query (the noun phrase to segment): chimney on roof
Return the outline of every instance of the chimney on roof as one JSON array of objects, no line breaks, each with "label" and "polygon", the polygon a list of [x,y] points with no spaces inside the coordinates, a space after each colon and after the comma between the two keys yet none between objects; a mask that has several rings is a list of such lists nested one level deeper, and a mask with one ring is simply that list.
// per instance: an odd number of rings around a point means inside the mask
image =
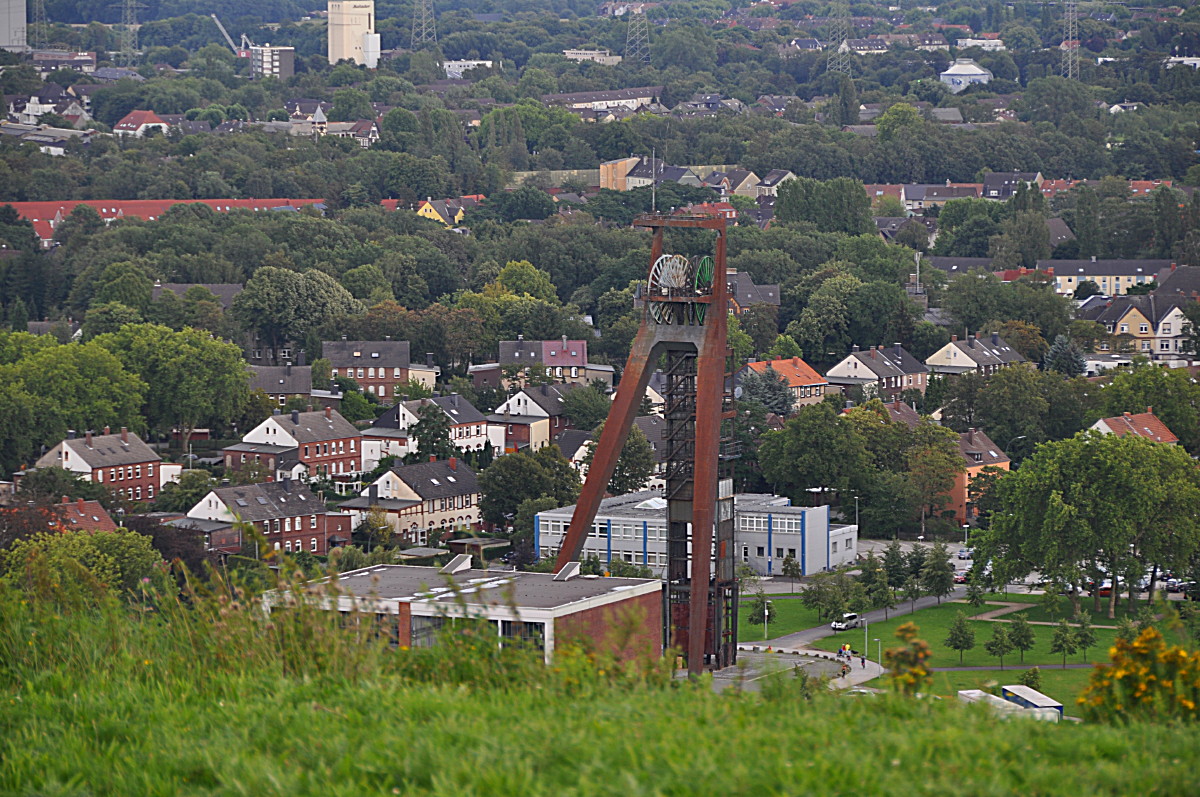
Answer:
[{"label": "chimney on roof", "polygon": [[565,348],[566,350],[568,344],[567,343],[568,339],[567,335],[563,335],[561,341],[562,339],[562,345],[565,351]]},{"label": "chimney on roof", "polygon": [[385,341],[389,341],[391,340],[391,336],[389,335],[385,335],[384,337]]},{"label": "chimney on roof", "polygon": [[851,409],[855,406],[853,401],[846,400],[848,401],[845,401],[845,407],[843,407],[847,410]]},{"label": "chimney on roof", "polygon": [[434,365],[434,354],[431,352],[426,352],[426,367],[432,369]]},{"label": "chimney on roof", "polygon": [[431,464],[437,461],[436,455],[430,454],[428,460]]},{"label": "chimney on roof", "polygon": [[347,340],[347,336],[345,334],[341,335],[341,341],[345,341]]},{"label": "chimney on roof", "polygon": [[368,489],[368,495],[369,503],[373,505],[377,502],[378,498],[378,484],[371,484]]},{"label": "chimney on roof", "polygon": [[291,489],[291,480],[290,476],[284,476],[281,481],[283,493],[290,493]]},{"label": "chimney on roof", "polygon": [[958,337],[956,334],[952,334],[951,338],[951,342],[956,342],[958,341]]},{"label": "chimney on roof", "polygon": [[109,425],[105,425],[103,432],[103,434],[107,436],[111,433],[110,431],[110,427]]},{"label": "chimney on roof", "polygon": [[895,355],[899,358],[901,355],[902,350],[902,346],[900,342],[896,342],[894,345],[894,351]]},{"label": "chimney on roof", "polygon": [[294,409],[291,413],[291,420],[294,425],[299,425],[299,419],[300,411]]},{"label": "chimney on roof", "polygon": [[972,427],[968,429],[967,437],[968,435],[968,443],[974,446],[975,440],[975,428]]},{"label": "chimney on roof", "polygon": [[73,429],[69,429],[67,432],[67,439],[72,440],[76,439],[76,431]]},{"label": "chimney on roof", "polygon": [[1153,410],[1152,406],[1147,406],[1146,409],[1146,413],[1149,414],[1153,414]]},{"label": "chimney on roof", "polygon": [[92,446],[92,431],[88,430],[85,435],[85,446],[89,448],[93,447]]},{"label": "chimney on roof", "polygon": [[1097,261],[1097,259],[1096,255],[1092,255],[1091,258],[1091,262],[1093,262],[1093,263]]},{"label": "chimney on roof", "polygon": [[517,340],[519,341],[523,341],[523,334],[518,333]]},{"label": "chimney on roof", "polygon": [[1127,411],[1126,410],[1123,414],[1123,418],[1124,417],[1128,418],[1131,417],[1131,413]]},{"label": "chimney on roof", "polygon": [[976,339],[980,339],[982,332],[977,330],[975,334],[974,332],[974,336]]},{"label": "chimney on roof", "polygon": [[451,456],[448,460],[449,467],[452,471],[456,471],[457,467],[457,459],[455,456]]},{"label": "chimney on roof", "polygon": [[800,358],[793,355],[792,360],[792,366],[798,369],[800,362]]},{"label": "chimney on roof", "polygon": [[306,355],[305,350],[301,349],[298,354],[297,365],[301,367],[305,366]]},{"label": "chimney on roof", "polygon": [[971,348],[975,347],[977,337],[970,337],[970,335],[967,339],[968,346]]},{"label": "chimney on roof", "polygon": [[290,377],[291,373],[291,363],[288,361],[285,365],[285,376]]},{"label": "chimney on roof", "polygon": [[854,344],[852,347],[852,352],[856,352],[860,351],[860,348],[858,344]]},{"label": "chimney on roof", "polygon": [[994,346],[998,346],[1000,341],[999,342],[999,337],[998,332],[991,332],[991,342]]},{"label": "chimney on roof", "polygon": [[128,432],[127,427],[121,427],[120,435],[121,439],[122,445],[127,446],[129,442],[128,437]]},{"label": "chimney on roof", "polygon": [[69,503],[69,496],[65,495],[63,495],[61,499],[60,503],[65,504]]},{"label": "chimney on roof", "polygon": [[325,406],[324,411],[326,420],[331,420],[331,416],[332,410],[331,406]]},{"label": "chimney on roof", "polygon": [[869,351],[872,359],[877,359],[877,351],[876,349],[872,347]]},{"label": "chimney on roof", "polygon": [[280,416],[281,414],[281,409],[279,408],[274,408],[273,412],[273,416]]}]

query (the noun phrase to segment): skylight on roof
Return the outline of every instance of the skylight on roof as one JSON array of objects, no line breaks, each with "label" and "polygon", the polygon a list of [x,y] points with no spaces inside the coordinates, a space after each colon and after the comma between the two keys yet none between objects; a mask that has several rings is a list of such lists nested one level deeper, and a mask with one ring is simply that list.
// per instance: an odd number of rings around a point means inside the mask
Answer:
[{"label": "skylight on roof", "polygon": [[456,479],[452,476],[448,476],[447,479],[449,482],[456,483]]},{"label": "skylight on roof", "polygon": [[440,487],[440,482],[435,478],[431,478],[430,481],[435,485],[439,485]]},{"label": "skylight on roof", "polygon": [[243,507],[247,507],[248,505],[246,501],[240,498],[238,498],[235,503],[239,506]]},{"label": "skylight on roof", "polygon": [[261,505],[265,505],[268,503],[266,499],[260,496],[258,497],[257,498],[257,502]]}]

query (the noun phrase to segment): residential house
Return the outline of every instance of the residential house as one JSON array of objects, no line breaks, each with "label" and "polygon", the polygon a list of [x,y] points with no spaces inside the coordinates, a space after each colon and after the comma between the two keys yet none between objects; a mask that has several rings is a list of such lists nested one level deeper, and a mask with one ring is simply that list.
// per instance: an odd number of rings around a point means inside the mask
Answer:
[{"label": "residential house", "polygon": [[314,386],[312,382],[312,367],[307,365],[286,363],[279,366],[267,366],[251,365],[247,367],[251,373],[250,390],[260,390],[281,407],[294,398],[304,399],[311,405],[318,408],[330,407],[338,410],[342,397],[342,393],[333,382],[325,387]]},{"label": "residential house", "polygon": [[663,91],[663,86],[649,86],[611,90],[543,95],[541,99],[544,105],[551,106],[564,107],[570,110],[607,110],[617,108],[635,110],[642,106],[657,103]]},{"label": "residential house", "polygon": [[762,95],[757,99],[754,109],[758,112],[777,117],[782,117],[792,102],[801,102],[800,98],[795,95]]},{"label": "residential house", "polygon": [[549,341],[526,341],[521,334],[516,341],[499,341],[499,362],[473,365],[468,368],[475,386],[499,387],[507,385],[509,380],[505,373],[509,369],[528,377],[534,370],[542,370],[546,377],[566,383],[580,383],[601,382],[610,386],[614,380],[614,367],[589,362],[587,341],[563,338]]},{"label": "residential house", "polygon": [[122,80],[130,80],[136,83],[144,82],[146,78],[134,69],[122,67],[98,67],[91,75],[92,79],[99,83],[116,83]]},{"label": "residential house", "polygon": [[588,467],[587,456],[594,438],[591,432],[584,430],[569,429],[556,436],[554,442],[579,475],[581,481],[586,478]]},{"label": "residential house", "polygon": [[1104,434],[1111,434],[1119,437],[1132,434],[1158,443],[1175,444],[1179,442],[1178,438],[1153,412],[1152,407],[1147,407],[1145,413],[1135,413],[1125,412],[1120,416],[1102,418],[1089,428]]},{"label": "residential house", "polygon": [[217,488],[211,491],[187,512],[187,518],[196,521],[209,521],[198,526],[208,534],[229,536],[221,532],[228,530],[237,531],[233,524],[250,523],[273,550],[291,553],[303,551],[317,555],[326,555],[332,548],[347,544],[351,538],[351,517],[346,514],[329,512],[324,503],[308,486],[285,479],[277,482]]},{"label": "residential house", "polygon": [[132,501],[153,500],[167,482],[176,480],[181,469],[179,465],[164,465],[159,455],[137,435],[122,427],[118,434],[110,434],[110,427],[105,427],[101,435],[88,430],[81,439],[72,432],[36,461],[36,468],[58,467],[77,475],[81,480],[105,485],[123,499]]},{"label": "residential house", "polygon": [[615,55],[606,49],[568,49],[563,51],[563,55],[566,59],[578,62],[582,62],[587,61],[596,63],[606,66],[614,66],[622,61],[621,55]]},{"label": "residential house", "polygon": [[44,77],[50,73],[60,69],[68,69],[85,74],[93,73],[97,66],[97,57],[95,52],[71,52],[59,50],[44,50],[33,52],[31,57],[33,64]]},{"label": "residential house", "polygon": [[958,38],[955,44],[956,48],[961,50],[973,47],[977,47],[986,52],[992,52],[1003,51],[1006,49],[1003,40],[999,39],[971,38]]},{"label": "residential house", "polygon": [[1013,196],[1021,185],[1040,191],[1044,179],[1040,172],[989,172],[984,175],[983,186],[983,198],[1005,201]]},{"label": "residential house", "polygon": [[946,202],[958,199],[971,198],[979,198],[982,188],[982,184],[957,184],[948,182],[944,184],[910,184],[903,186],[903,201],[907,210],[914,213],[922,213],[926,208],[943,206]]},{"label": "residential house", "polygon": [[924,394],[927,384],[928,368],[909,353],[897,342],[890,349],[881,345],[861,350],[856,344],[848,356],[827,371],[826,377],[831,385],[843,388],[857,387],[862,388],[865,398],[880,398],[886,402],[899,398],[905,390],[916,390]]},{"label": "residential house", "polygon": [[440,529],[470,530],[480,528],[479,502],[481,496],[475,472],[462,460],[452,457],[448,459],[396,466],[386,472],[354,498],[338,506],[351,513],[353,524],[357,525],[368,512],[377,507],[384,512],[390,525],[405,542],[417,545],[427,545],[430,532]]},{"label": "residential house", "polygon": [[419,216],[433,220],[451,228],[459,226],[468,210],[479,206],[484,200],[484,195],[468,195],[460,197],[436,200],[428,199],[419,202],[415,211]]},{"label": "residential house", "polygon": [[978,509],[970,494],[971,484],[986,467],[993,467],[1006,471],[1010,470],[1010,458],[981,430],[973,428],[959,434],[958,445],[965,469],[957,474],[950,492],[950,499],[945,508],[953,512],[957,523],[961,525],[968,523],[978,515]]},{"label": "residential house", "polygon": [[687,167],[675,166],[670,166],[657,157],[641,158],[625,176],[625,185],[628,190],[671,182],[697,187],[701,187],[701,182],[698,176]]},{"label": "residential house", "polygon": [[118,527],[108,512],[98,501],[79,498],[73,501],[64,495],[62,502],[55,506],[55,513],[58,519],[57,527],[61,530],[80,530],[93,532],[102,531],[116,531]]},{"label": "residential house", "polygon": [[223,449],[225,467],[229,470],[239,469],[252,463],[260,465],[268,471],[268,479],[279,480],[285,477],[310,481],[328,479],[342,485],[355,481],[362,470],[361,433],[339,413],[326,406],[322,411],[303,412],[296,410],[285,416],[278,411],[245,435],[241,442]]},{"label": "residential house", "polygon": [[761,375],[770,369],[785,380],[793,401],[793,409],[822,402],[831,385],[828,380],[817,372],[799,357],[785,358],[779,357],[773,360],[749,362],[738,373],[739,382],[747,372],[752,371]]},{"label": "residential house", "polygon": [[563,399],[566,394],[580,386],[574,383],[530,386],[521,390],[497,407],[494,413],[488,416],[488,422],[502,426],[505,431],[505,452],[512,453],[525,448],[535,450],[550,444],[559,433],[573,427],[570,419],[564,414]]},{"label": "residential house", "polygon": [[466,73],[476,68],[489,69],[494,65],[492,60],[467,59],[463,60],[447,60],[443,62],[443,68],[446,78],[451,79],[463,79]]},{"label": "residential house", "polygon": [[[1149,295],[1116,296],[1103,302],[1093,302],[1077,310],[1076,317],[1081,320],[1095,321],[1103,325],[1108,334],[1114,336],[1115,341],[1101,341],[1099,348],[1101,352],[1126,348],[1155,360],[1170,360],[1186,356],[1185,326],[1187,322],[1184,310],[1196,300],[1189,297]],[[1127,346],[1120,345],[1122,340],[1127,342]]]},{"label": "residential house", "polygon": [[991,273],[992,269],[992,257],[965,257],[931,256],[923,258],[921,262],[925,266],[934,268],[946,274],[948,278],[974,271],[983,271]]},{"label": "residential house", "polygon": [[113,127],[113,133],[120,137],[134,137],[141,138],[154,131],[164,135],[168,132],[169,127],[165,121],[152,111],[146,110],[132,110]]},{"label": "residential house", "polygon": [[1027,362],[1025,358],[1011,347],[994,331],[989,337],[984,337],[978,332],[960,341],[957,335],[952,335],[950,341],[924,361],[932,373],[955,374],[976,373],[982,376],[988,376],[1010,365]]},{"label": "residential house", "polygon": [[989,83],[994,77],[993,73],[970,58],[957,58],[954,63],[939,75],[940,82],[947,86],[951,93],[958,94],[972,85],[985,84]]},{"label": "residential house", "polygon": [[723,198],[732,195],[744,196],[748,198],[753,198],[759,196],[760,179],[752,171],[739,169],[725,171],[714,171],[704,178],[702,184],[717,191]]},{"label": "residential house", "polygon": [[761,305],[780,306],[780,286],[776,284],[767,284],[759,285],[755,284],[751,275],[746,272],[740,272],[735,269],[727,269],[727,282],[729,297],[730,311],[737,315],[755,305]]},{"label": "residential house", "polygon": [[433,388],[440,370],[427,359],[426,365],[414,365],[410,360],[410,341],[392,341],[389,336],[381,341],[352,341],[344,339],[337,341],[322,341],[322,357],[330,362],[332,377],[352,377],[364,392],[377,396],[383,403],[391,403],[403,396],[410,379],[420,383],[429,389]]},{"label": "residential house", "polygon": [[776,196],[780,185],[789,180],[796,178],[796,175],[789,170],[785,169],[773,169],[766,174],[759,182],[757,188],[757,196]]},{"label": "residential house", "polygon": [[1173,263],[1165,259],[1098,259],[1094,257],[1089,260],[1038,260],[1037,269],[1048,271],[1054,275],[1056,291],[1063,295],[1072,295],[1081,282],[1090,281],[1096,284],[1104,294],[1111,296],[1123,295],[1130,287],[1155,281],[1159,273],[1168,273]]},{"label": "residential house", "polygon": [[1185,296],[1190,298],[1194,301],[1200,301],[1200,265],[1194,266],[1177,266],[1173,262],[1169,270],[1160,273],[1156,278],[1156,286],[1152,292],[1154,295],[1166,298],[1177,296]]},{"label": "residential house", "polygon": [[412,426],[418,422],[418,413],[422,407],[431,406],[439,408],[444,414],[448,423],[451,442],[462,452],[480,451],[488,447],[495,456],[503,453],[505,441],[503,429],[488,422],[487,418],[465,398],[457,394],[398,402],[378,417],[370,428],[363,430],[363,470],[372,470],[382,458],[388,456],[403,457],[417,450],[419,441],[411,434]]}]

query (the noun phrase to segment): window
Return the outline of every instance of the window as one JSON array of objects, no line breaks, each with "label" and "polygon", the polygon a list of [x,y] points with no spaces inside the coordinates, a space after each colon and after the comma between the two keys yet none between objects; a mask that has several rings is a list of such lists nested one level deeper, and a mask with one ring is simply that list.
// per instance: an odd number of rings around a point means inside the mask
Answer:
[{"label": "window", "polygon": [[375,376],[375,369],[374,367],[370,367],[369,369],[368,367],[368,378],[374,378]]},{"label": "window", "polygon": [[150,501],[154,499],[154,489],[153,485],[147,486],[147,497]]},{"label": "window", "polygon": [[351,438],[350,443],[350,451],[353,453],[355,450],[355,440]]},{"label": "window", "polygon": [[1141,350],[1146,351],[1151,351],[1151,341],[1142,341],[1141,346]]},{"label": "window", "polygon": [[1165,351],[1170,351],[1170,341],[1160,341],[1160,350]]},{"label": "window", "polygon": [[139,485],[136,489],[136,499],[134,500],[141,500],[142,496],[142,489]]},{"label": "window", "polygon": [[359,378],[363,378],[364,376],[364,369],[362,368],[358,368],[357,371],[357,377]]},{"label": "window", "polygon": [[310,539],[310,550],[315,553],[318,549],[317,540],[316,536]]},{"label": "window", "polygon": [[1120,327],[1120,332],[1123,333],[1128,333],[1129,329],[1129,325],[1127,324],[1121,324]]},{"label": "window", "polygon": [[153,477],[154,473],[154,464],[147,464],[146,468],[148,477]]},{"label": "window", "polygon": [[292,544],[290,540],[285,542],[285,550],[287,553],[291,553],[292,549]]},{"label": "window", "polygon": [[397,367],[393,369],[393,378],[397,379],[401,379],[401,368]]},{"label": "window", "polygon": [[102,469],[98,469],[96,472],[96,478],[99,483],[104,483],[104,473]]},{"label": "window", "polygon": [[142,468],[140,464],[135,466],[135,468],[136,478],[140,479],[141,477],[141,472]]},{"label": "window", "polygon": [[747,563],[749,556],[749,550],[748,546],[743,546],[742,551],[742,561]]},{"label": "window", "polygon": [[783,558],[783,548],[778,546],[775,550],[775,557],[781,559]]},{"label": "window", "polygon": [[983,457],[982,453],[978,452],[972,452],[972,456],[975,462],[982,462]]},{"label": "window", "polygon": [[1165,322],[1162,326],[1162,334],[1167,335],[1172,334],[1171,324]]},{"label": "window", "polygon": [[284,521],[284,532],[292,532],[292,525],[291,518],[285,518]]},{"label": "window", "polygon": [[838,544],[835,540],[831,545],[831,552],[833,553],[837,553],[838,549]]},{"label": "window", "polygon": [[1144,334],[1148,333],[1148,324],[1139,324],[1139,333]]},{"label": "window", "polygon": [[280,519],[276,518],[273,522],[273,531],[276,533],[280,532]]},{"label": "window", "polygon": [[765,548],[762,546],[757,546],[757,556],[761,558],[765,556]]},{"label": "window", "polygon": [[310,516],[310,529],[315,529],[317,526],[317,517],[315,514]]},{"label": "window", "polygon": [[331,377],[335,377],[339,376],[339,372],[338,368],[334,368],[332,369],[331,370]]},{"label": "window", "polygon": [[796,549],[792,548],[789,548],[787,552],[788,556],[788,557],[795,558],[796,554]]}]

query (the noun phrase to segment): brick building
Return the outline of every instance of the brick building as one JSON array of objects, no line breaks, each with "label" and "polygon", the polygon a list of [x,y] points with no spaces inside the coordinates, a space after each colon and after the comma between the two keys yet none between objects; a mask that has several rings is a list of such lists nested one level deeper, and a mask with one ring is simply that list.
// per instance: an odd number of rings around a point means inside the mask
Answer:
[{"label": "brick building", "polygon": [[83,480],[107,485],[123,499],[135,501],[153,500],[165,482],[177,477],[178,466],[170,467],[164,475],[160,456],[135,434],[122,427],[120,434],[110,434],[110,427],[105,427],[103,434],[96,435],[89,431],[81,438],[76,437],[74,432],[37,460],[36,467],[58,467],[76,474]]},{"label": "brick building", "polygon": [[290,553],[304,551],[323,556],[329,549],[350,542],[351,520],[349,515],[329,512],[324,503],[308,486],[286,479],[279,482],[241,486],[224,487],[213,490],[188,511],[187,518],[211,523],[202,525],[207,533],[220,533],[219,525],[229,529],[236,522],[250,523],[262,534],[273,549]]},{"label": "brick building", "polygon": [[[317,598],[321,607],[348,615],[356,611],[361,621],[381,623],[381,630],[395,646],[430,647],[436,643],[439,630],[467,617],[492,625],[500,644],[528,644],[541,651],[549,664],[558,645],[575,641],[612,653],[622,660],[644,656],[656,657],[662,654],[662,586],[659,580],[623,578],[591,578],[578,575],[578,564],[569,565],[560,575],[514,571],[498,572],[470,568],[471,556],[461,555],[442,568],[382,565],[337,575],[337,599]],[[616,636],[610,632],[618,620],[636,615],[639,632],[615,650]],[[269,592],[266,598],[267,605],[288,599]],[[430,590],[431,586],[445,584],[452,589]]]},{"label": "brick building", "polygon": [[294,410],[286,416],[277,411],[243,437],[242,442],[223,449],[226,468],[236,470],[252,462],[263,465],[269,472],[269,479],[278,480],[285,477],[307,481],[325,478],[344,483],[354,481],[362,471],[361,433],[338,412],[326,407],[323,411],[302,412]]},{"label": "brick building", "polygon": [[478,530],[480,522],[479,505],[481,495],[475,473],[465,462],[452,457],[446,460],[399,465],[386,472],[354,498],[338,506],[353,515],[353,522],[356,526],[374,506],[383,510],[396,533],[412,544],[423,545],[427,543],[429,532],[437,529]]},{"label": "brick building", "polygon": [[414,366],[410,359],[410,345],[408,341],[394,341],[389,338],[382,341],[349,341],[344,338],[339,341],[327,341],[322,344],[323,357],[331,363],[333,377],[341,376],[353,378],[365,393],[376,395],[386,403],[393,402],[406,392],[409,379],[414,379],[431,389],[434,385],[439,370],[430,363]]}]

